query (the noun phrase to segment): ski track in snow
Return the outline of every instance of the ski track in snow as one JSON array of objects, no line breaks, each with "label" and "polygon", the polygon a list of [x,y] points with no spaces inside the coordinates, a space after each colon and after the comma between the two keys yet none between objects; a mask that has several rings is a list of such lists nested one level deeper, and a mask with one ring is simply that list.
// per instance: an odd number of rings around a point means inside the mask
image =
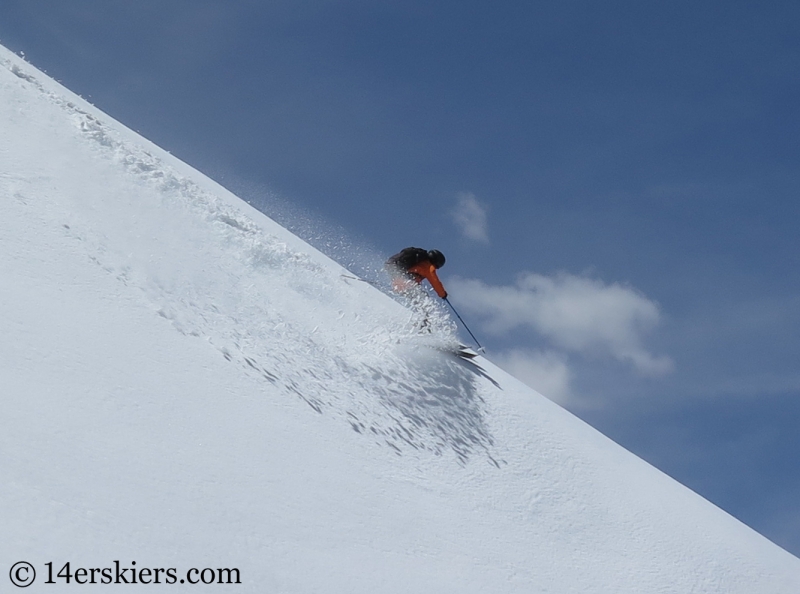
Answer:
[{"label": "ski track in snow", "polygon": [[[474,362],[466,362],[435,349],[457,343],[455,329],[441,313],[433,337],[417,337],[407,311],[398,307],[370,308],[369,304],[330,303],[331,285],[345,283],[337,271],[319,264],[267,232],[241,211],[198,185],[143,148],[121,138],[117,131],[62,96],[52,92],[18,66],[5,59],[2,63],[22,84],[35,86],[41,99],[68,113],[74,134],[114,170],[109,173],[109,200],[103,205],[81,203],[80,195],[51,197],[64,219],[50,221],[83,248],[88,258],[127,287],[140,290],[157,313],[181,333],[205,340],[244,372],[260,378],[267,398],[276,392],[304,400],[316,413],[333,415],[349,423],[353,430],[402,454],[411,449],[442,455],[451,451],[462,465],[477,453],[499,466],[492,454],[493,439],[486,423],[485,401],[481,395],[482,369]],[[19,206],[26,207],[26,196],[40,196],[45,180],[16,179],[12,176],[2,180],[7,195],[13,196]],[[143,249],[155,239],[167,251],[194,249],[185,269],[175,269]],[[366,389],[374,396],[370,401],[353,397]],[[197,262],[215,269],[211,275],[196,267]],[[123,169],[125,185],[111,181]],[[38,204],[29,206],[31,216],[43,211]],[[208,225],[215,231],[211,239],[219,245],[209,246]],[[140,236],[155,229],[161,233],[157,238]],[[176,227],[180,227],[180,240],[170,241]],[[95,229],[115,229],[114,235],[105,235]],[[227,286],[213,284],[217,278],[227,278]],[[307,368],[297,369],[296,361],[308,361]],[[315,315],[292,315],[311,310]],[[120,229],[118,219],[129,224]],[[185,246],[186,236],[195,240]]]}]

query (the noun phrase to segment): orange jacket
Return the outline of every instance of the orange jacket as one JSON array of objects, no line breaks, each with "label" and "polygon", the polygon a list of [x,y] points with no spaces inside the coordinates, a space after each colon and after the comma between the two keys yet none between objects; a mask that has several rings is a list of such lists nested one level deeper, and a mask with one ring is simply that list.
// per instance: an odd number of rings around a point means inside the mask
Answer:
[{"label": "orange jacket", "polygon": [[423,279],[427,279],[439,297],[443,299],[447,297],[447,293],[436,272],[436,267],[430,262],[424,259],[423,261],[409,268],[408,272],[417,283],[421,283]]}]

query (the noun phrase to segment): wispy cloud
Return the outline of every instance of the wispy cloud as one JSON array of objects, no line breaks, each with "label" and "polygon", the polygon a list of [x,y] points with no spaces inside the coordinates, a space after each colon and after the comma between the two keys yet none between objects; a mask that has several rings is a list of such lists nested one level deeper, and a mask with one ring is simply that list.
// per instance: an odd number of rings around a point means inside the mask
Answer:
[{"label": "wispy cloud", "polygon": [[658,305],[633,288],[616,283],[610,284],[592,278],[563,273],[550,277],[533,273],[522,273],[513,286],[490,286],[478,280],[462,279],[451,279],[449,285],[465,309],[475,315],[483,318],[486,330],[500,335],[518,328],[527,328],[548,339],[553,346],[564,351],[585,354],[607,354],[619,361],[629,363],[642,375],[659,376],[672,370],[673,364],[669,357],[652,355],[642,344],[644,336],[658,325],[660,318]]},{"label": "wispy cloud", "polygon": [[486,208],[472,193],[460,193],[458,197],[456,206],[451,212],[452,219],[463,235],[467,239],[481,243],[488,244],[489,240],[487,222],[487,213]]}]

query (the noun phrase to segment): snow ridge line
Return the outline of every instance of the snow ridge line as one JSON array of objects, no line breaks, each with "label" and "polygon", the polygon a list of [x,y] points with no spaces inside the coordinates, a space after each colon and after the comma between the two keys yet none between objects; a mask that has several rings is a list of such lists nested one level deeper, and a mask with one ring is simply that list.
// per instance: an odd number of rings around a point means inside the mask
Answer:
[{"label": "snow ridge line", "polygon": [[[85,138],[108,151],[109,155],[129,173],[150,184],[156,191],[180,201],[217,227],[223,225],[244,238],[258,238],[251,244],[252,256],[256,259],[266,257],[272,263],[290,263],[293,267],[299,265],[304,266],[316,272],[322,272],[322,267],[313,262],[303,253],[291,250],[274,236],[266,236],[262,229],[251,220],[217,197],[203,190],[193,181],[177,173],[167,164],[143,148],[130,146],[117,138],[114,130],[63,96],[48,90],[32,75],[23,71],[18,65],[5,58],[1,64],[19,78],[35,86],[44,97],[70,114],[77,127]],[[267,248],[263,254],[260,243]]]}]

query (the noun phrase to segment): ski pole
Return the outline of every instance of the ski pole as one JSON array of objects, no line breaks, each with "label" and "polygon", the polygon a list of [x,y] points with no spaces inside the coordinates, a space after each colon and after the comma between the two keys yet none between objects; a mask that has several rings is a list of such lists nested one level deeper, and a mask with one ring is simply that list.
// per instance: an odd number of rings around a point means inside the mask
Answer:
[{"label": "ski pole", "polygon": [[485,352],[485,349],[481,345],[472,332],[461,317],[457,311],[445,296],[444,300],[448,303],[448,304],[454,313],[475,342],[478,347],[480,352]]}]

